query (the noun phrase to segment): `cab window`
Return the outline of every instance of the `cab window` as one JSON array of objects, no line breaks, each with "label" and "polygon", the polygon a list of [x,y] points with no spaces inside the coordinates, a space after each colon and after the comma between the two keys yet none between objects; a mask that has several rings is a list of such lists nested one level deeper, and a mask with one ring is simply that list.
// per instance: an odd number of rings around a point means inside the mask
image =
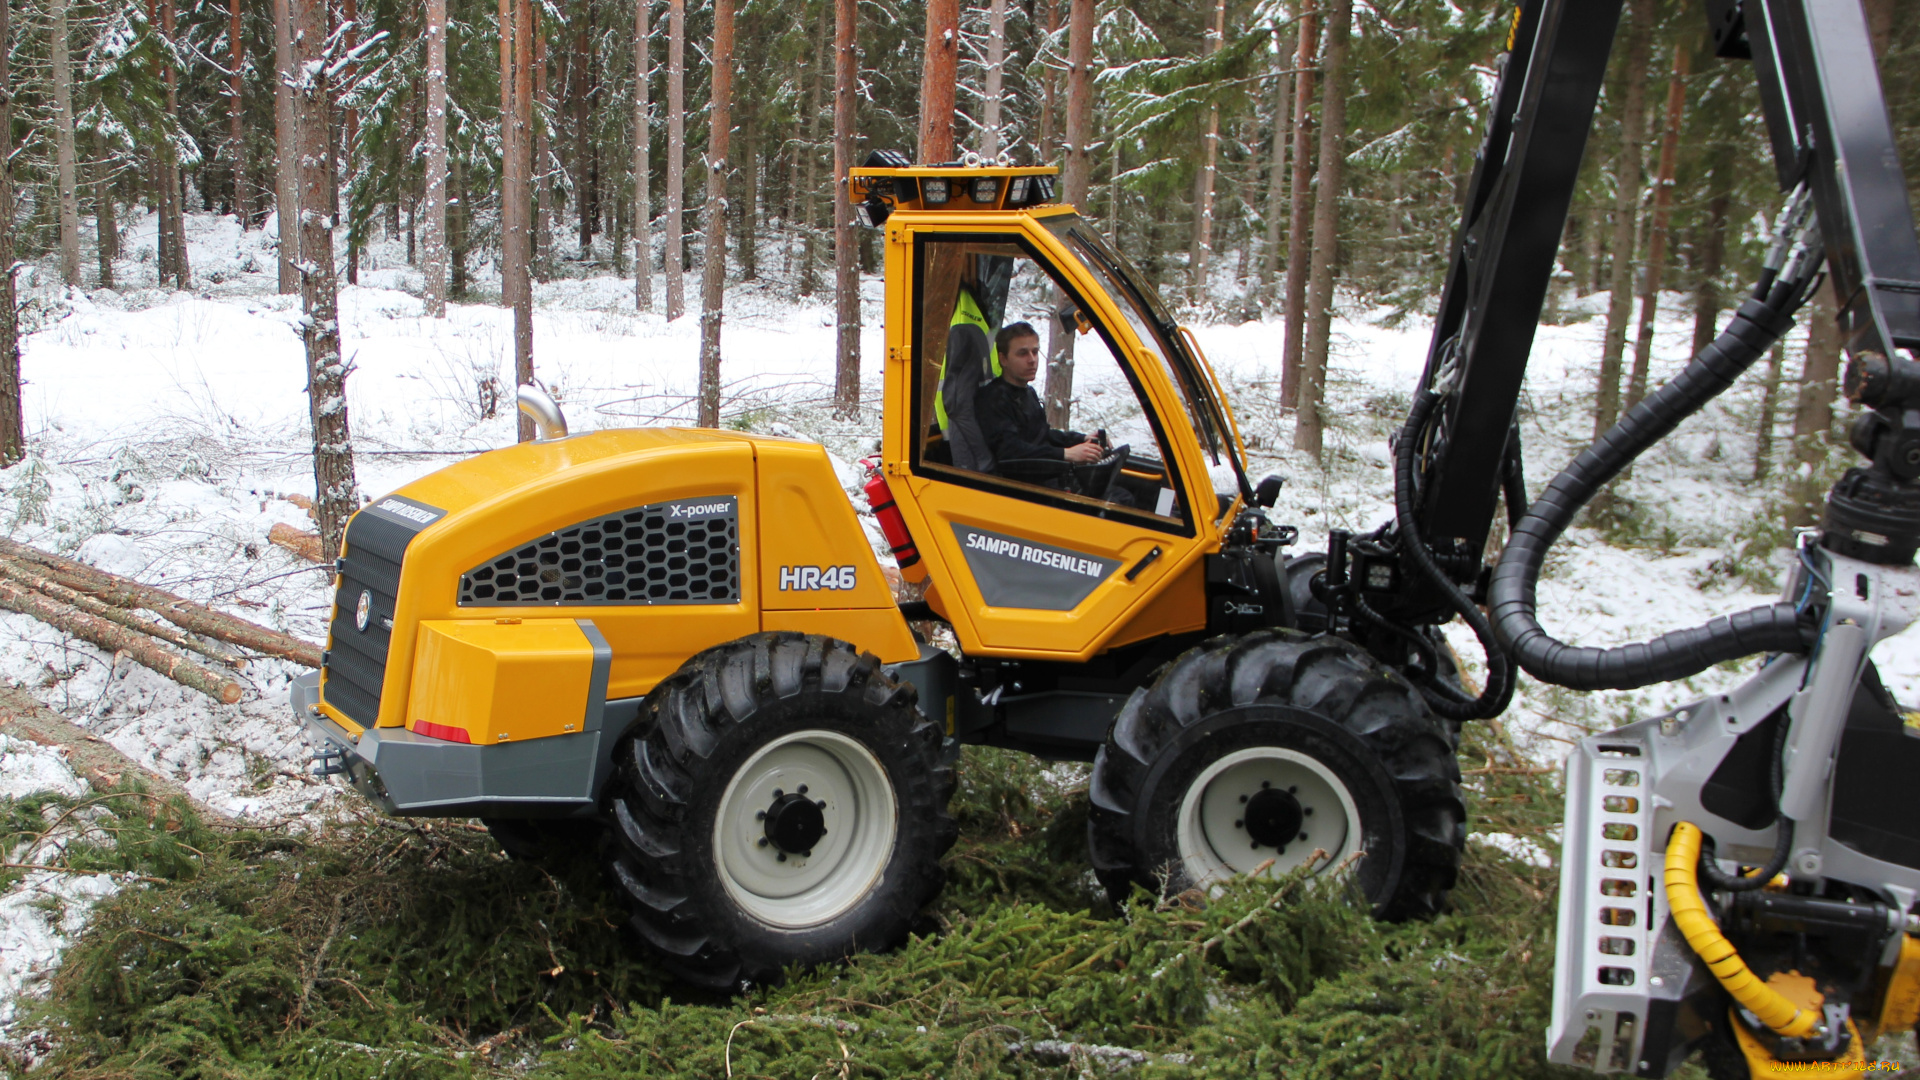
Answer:
[{"label": "cab window", "polygon": [[1020,237],[971,233],[918,235],[915,239],[914,309],[916,470],[945,481],[994,488],[1033,501],[1179,529],[1189,520],[1185,496],[1172,468],[1160,422],[1147,402],[1114,329]]}]

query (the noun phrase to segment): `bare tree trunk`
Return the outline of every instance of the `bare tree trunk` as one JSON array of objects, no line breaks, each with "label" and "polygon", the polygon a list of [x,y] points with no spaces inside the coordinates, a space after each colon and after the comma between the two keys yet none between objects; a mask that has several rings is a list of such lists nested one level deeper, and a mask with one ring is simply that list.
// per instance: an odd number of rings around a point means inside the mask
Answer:
[{"label": "bare tree trunk", "polygon": [[464,158],[454,154],[449,167],[451,190],[448,220],[450,257],[448,270],[450,294],[456,297],[464,297],[468,286],[466,264],[470,241],[470,215],[465,175]]},{"label": "bare tree trunk", "polygon": [[1321,110],[1321,128],[1307,305],[1309,313],[1306,344],[1301,371],[1294,446],[1320,460],[1323,449],[1325,382],[1328,368],[1334,288],[1334,270],[1338,241],[1338,203],[1344,161],[1345,109],[1348,80],[1346,66],[1353,0],[1335,0],[1330,12],[1324,63],[1324,86]]},{"label": "bare tree trunk", "polygon": [[[1213,247],[1213,217],[1218,161],[1220,110],[1216,103],[1209,106],[1202,142],[1202,159],[1196,178],[1192,240],[1189,262],[1189,303],[1200,304],[1206,288],[1206,280]],[[1202,57],[1211,57],[1219,50],[1224,38],[1225,0],[1215,0],[1213,21],[1208,27],[1202,48]]]},{"label": "bare tree trunk", "polygon": [[1285,211],[1287,195],[1286,174],[1287,152],[1291,131],[1290,103],[1293,80],[1278,23],[1272,30],[1274,41],[1274,96],[1272,108],[1272,146],[1268,172],[1265,232],[1261,266],[1261,292],[1263,303],[1270,306],[1275,299],[1281,260],[1282,222]]},{"label": "bare tree trunk", "polygon": [[566,92],[573,125],[573,160],[572,174],[575,180],[577,221],[580,257],[584,260],[591,259],[597,217],[596,192],[588,177],[591,152],[589,129],[590,113],[584,84],[590,79],[589,40],[593,8],[590,1],[580,4],[571,56],[565,79]]},{"label": "bare tree trunk", "polygon": [[1784,346],[1776,343],[1770,351],[1768,369],[1764,384],[1760,413],[1756,426],[1756,439],[1753,478],[1756,482],[1765,480],[1770,470],[1773,439],[1784,365]]},{"label": "bare tree trunk", "polygon": [[231,160],[231,173],[233,208],[244,233],[252,222],[252,194],[246,171],[243,78],[246,63],[241,12],[241,0],[228,0],[229,28],[229,153]]},{"label": "bare tree trunk", "polygon": [[701,322],[699,426],[712,428],[719,426],[722,311],[725,289],[727,184],[733,72],[734,21],[732,0],[714,0],[714,29],[711,84],[710,131],[706,156],[705,239],[703,258],[703,306]]},{"label": "bare tree trunk", "polygon": [[1055,65],[1050,62],[1054,41],[1060,29],[1060,0],[1043,0],[1046,6],[1046,25],[1044,42],[1037,50],[1043,72],[1041,110],[1037,125],[1036,153],[1040,164],[1051,160],[1056,144],[1056,120],[1058,89],[1058,78]]},{"label": "bare tree trunk", "polygon": [[[1087,201],[1092,169],[1090,151],[1092,95],[1092,34],[1096,14],[1094,0],[1071,0],[1068,19],[1068,59],[1070,68],[1065,123],[1067,143],[1062,177],[1063,199],[1070,204],[1083,210]],[[1043,399],[1049,427],[1069,429],[1074,381],[1075,331],[1063,327],[1057,318],[1049,320],[1048,362]],[[1056,288],[1053,303],[1056,310],[1066,302],[1065,294]]]},{"label": "bare tree trunk", "polygon": [[[532,279],[530,261],[533,243],[531,232],[532,156],[535,145],[533,133],[534,69],[536,30],[536,0],[511,0],[513,19],[513,81],[512,85],[513,169],[511,175],[516,186],[515,207],[517,265],[514,275],[515,291],[511,301],[514,315],[515,376],[516,386],[533,383]],[[530,441],[534,436],[532,420],[522,413],[518,418],[520,441]]]},{"label": "bare tree trunk", "polygon": [[298,137],[292,87],[293,69],[290,0],[272,0],[276,47],[275,106],[275,210],[279,261],[278,291],[283,294],[298,293],[302,289],[298,266],[300,255],[298,152]]},{"label": "bare tree trunk", "polygon": [[[333,177],[331,206],[337,223],[344,215],[347,225],[347,283],[358,284],[360,253],[363,240],[359,223],[349,208],[343,216],[340,192],[342,177],[349,185],[355,173],[354,161],[358,143],[359,109],[348,104],[341,111],[345,137],[339,142],[339,170]],[[341,8],[343,23],[340,29],[346,56],[352,56],[358,47],[358,0],[343,0]],[[334,100],[345,100],[352,89],[353,75],[348,75]],[[354,62],[343,60],[342,71],[351,71]],[[418,144],[417,130],[409,143]]]},{"label": "bare tree trunk", "polygon": [[307,317],[303,331],[306,346],[316,488],[314,512],[325,560],[337,558],[347,520],[359,507],[345,389],[347,370],[342,358],[333,249],[331,202],[331,140],[327,70],[328,17],[325,0],[292,0],[299,139],[301,266],[303,307]]},{"label": "bare tree trunk", "polygon": [[15,274],[14,212],[12,118],[13,87],[9,59],[11,53],[10,12],[12,0],[0,0],[0,468],[18,463],[25,455]]},{"label": "bare tree trunk", "polygon": [[48,0],[51,25],[50,47],[54,104],[58,196],[59,262],[62,281],[69,286],[80,286],[80,251],[75,134],[67,0]]},{"label": "bare tree trunk", "polygon": [[685,42],[685,0],[668,0],[669,35],[667,84],[668,134],[666,173],[666,231],[664,256],[666,283],[666,319],[671,322],[685,313],[684,276],[684,253],[683,190],[685,166],[685,98],[684,94]]},{"label": "bare tree trunk", "polygon": [[[162,284],[170,274],[177,289],[190,288],[190,270],[184,235],[184,194],[176,147],[171,137],[172,132],[180,128],[178,97],[178,76],[172,61],[162,60],[165,111],[168,119],[167,130],[162,139],[158,165],[162,240],[158,270]],[[157,20],[163,39],[171,44],[175,38],[175,15],[174,0],[159,0]]]},{"label": "bare tree trunk", "polygon": [[446,68],[446,0],[427,0],[425,33],[427,54],[425,131],[426,155],[424,186],[426,216],[423,267],[425,281],[427,314],[435,318],[445,318],[447,295],[447,232],[448,228],[446,110],[447,73]]},{"label": "bare tree trunk", "polygon": [[[533,276],[543,284],[551,279],[553,194],[552,181],[554,166],[549,123],[555,112],[549,86],[549,73],[541,3],[528,3],[531,24],[532,74],[532,99],[526,108],[533,137],[532,174],[535,200],[533,244]],[[533,114],[533,102],[539,104],[539,116]]]},{"label": "bare tree trunk", "polygon": [[1810,526],[1817,517],[1824,484],[1817,468],[1827,454],[1834,417],[1833,405],[1838,389],[1838,371],[1845,338],[1838,325],[1838,311],[1830,288],[1823,287],[1814,294],[1804,319],[1808,327],[1807,343],[1795,412],[1793,429],[1794,457],[1799,464],[1813,467],[1806,476],[1789,485],[1792,504],[1788,516],[1789,525]]},{"label": "bare tree trunk", "polygon": [[959,32],[959,0],[927,0],[923,56],[923,77],[919,99],[921,111],[918,128],[918,164],[936,164],[954,160],[956,155],[953,129],[958,72]]},{"label": "bare tree trunk", "polygon": [[990,0],[987,51],[987,65],[980,154],[991,162],[1000,153],[1001,113],[1006,47],[1006,0]]},{"label": "bare tree trunk", "polygon": [[1609,308],[1598,386],[1594,431],[1596,438],[1613,426],[1619,415],[1621,365],[1626,331],[1633,304],[1633,270],[1638,206],[1642,183],[1646,85],[1655,9],[1654,0],[1629,0],[1629,21],[1626,58],[1626,85],[1622,107],[1620,152],[1616,165]]},{"label": "bare tree trunk", "polygon": [[1666,110],[1666,124],[1656,171],[1646,264],[1643,274],[1634,359],[1622,408],[1630,409],[1646,395],[1659,289],[1664,272],[1675,171],[1685,103],[1685,81],[1689,71],[1689,50],[1683,45],[1676,48]]},{"label": "bare tree trunk", "polygon": [[759,188],[759,109],[748,108],[741,120],[740,159],[745,167],[738,170],[741,182],[741,204],[736,218],[737,244],[743,281],[758,280],[758,258],[757,243]]},{"label": "bare tree trunk", "polygon": [[1295,65],[1296,71],[1291,153],[1290,202],[1281,396],[1284,405],[1292,409],[1297,403],[1305,329],[1305,309],[1310,250],[1306,242],[1309,222],[1312,169],[1312,103],[1315,80],[1313,65],[1318,48],[1319,32],[1317,6],[1302,0]]},{"label": "bare tree trunk", "polygon": [[819,185],[821,96],[824,92],[824,68],[829,38],[822,28],[817,39],[817,46],[807,71],[805,158],[802,185],[801,217],[804,223],[800,274],[797,288],[798,296],[811,297],[818,288]]},{"label": "bare tree trunk", "polygon": [[1720,278],[1722,270],[1731,197],[1726,189],[1722,171],[1726,166],[1724,161],[1716,163],[1711,179],[1714,192],[1708,205],[1707,236],[1702,250],[1700,274],[1695,293],[1695,315],[1691,355],[1698,356],[1716,336],[1718,318],[1722,305]]},{"label": "bare tree trunk", "polygon": [[114,262],[119,252],[112,164],[103,151],[94,169],[95,181],[96,247],[99,271],[99,287],[109,289],[115,288]]},{"label": "bare tree trunk", "polygon": [[636,267],[636,310],[645,312],[652,310],[650,167],[650,102],[649,7],[652,0],[635,0],[635,17],[633,47],[635,72],[633,170],[634,180],[632,213]]},{"label": "bare tree trunk", "polygon": [[855,146],[856,81],[859,58],[856,42],[857,0],[835,0],[835,62],[833,199],[837,334],[835,399],[837,416],[853,419],[859,415],[862,317],[856,246],[858,242],[847,184]]}]

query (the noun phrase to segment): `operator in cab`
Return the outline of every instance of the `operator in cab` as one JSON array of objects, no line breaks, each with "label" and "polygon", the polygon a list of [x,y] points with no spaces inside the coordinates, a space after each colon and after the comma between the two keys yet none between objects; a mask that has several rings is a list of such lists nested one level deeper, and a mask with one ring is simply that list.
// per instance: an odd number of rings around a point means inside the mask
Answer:
[{"label": "operator in cab", "polygon": [[975,395],[973,413],[993,462],[993,471],[1008,478],[1041,482],[1049,486],[1061,486],[1057,475],[1041,479],[1021,463],[1062,462],[1068,465],[1088,465],[1100,460],[1105,452],[1098,440],[1080,433],[1049,428],[1041,401],[1032,385],[1040,370],[1042,348],[1039,334],[1029,322],[1018,321],[1001,328],[994,340],[1002,374],[982,384]]}]

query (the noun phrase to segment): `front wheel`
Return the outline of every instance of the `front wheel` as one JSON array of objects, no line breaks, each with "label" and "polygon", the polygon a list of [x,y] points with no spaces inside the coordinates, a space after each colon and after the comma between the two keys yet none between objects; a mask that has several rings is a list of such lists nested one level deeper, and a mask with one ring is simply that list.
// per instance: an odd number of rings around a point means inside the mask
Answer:
[{"label": "front wheel", "polygon": [[915,709],[913,689],[885,678],[876,659],[834,639],[794,634],[760,634],[718,647],[694,658],[650,695],[645,725],[619,749],[619,771],[611,787],[612,878],[628,900],[636,931],[678,977],[717,991],[776,981],[789,966],[808,966],[896,946],[945,880],[938,860],[957,835],[945,806],[954,786],[952,769],[940,759],[941,732]]},{"label": "front wheel", "polygon": [[1207,643],[1179,657],[1151,687],[1137,692],[1120,714],[1097,757],[1091,784],[1090,847],[1096,871],[1117,902],[1137,884],[1168,895],[1262,869],[1281,875],[1320,855],[1316,870],[1352,861],[1355,880],[1380,918],[1437,914],[1454,882],[1466,832],[1454,737],[1405,680],[1347,642],[1288,631],[1263,631]]}]

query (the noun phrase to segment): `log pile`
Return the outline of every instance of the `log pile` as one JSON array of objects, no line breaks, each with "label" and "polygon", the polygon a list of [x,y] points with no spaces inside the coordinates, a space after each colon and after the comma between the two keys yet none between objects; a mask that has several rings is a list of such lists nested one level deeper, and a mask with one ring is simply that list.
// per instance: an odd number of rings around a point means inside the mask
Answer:
[{"label": "log pile", "polygon": [[[313,668],[321,666],[321,650],[316,646],[147,585],[10,540],[0,539],[0,608],[24,614],[116,654],[122,654],[168,678],[229,705],[238,701],[246,688],[231,674],[243,668],[249,656],[275,657]],[[163,623],[139,614],[158,616]]]}]

